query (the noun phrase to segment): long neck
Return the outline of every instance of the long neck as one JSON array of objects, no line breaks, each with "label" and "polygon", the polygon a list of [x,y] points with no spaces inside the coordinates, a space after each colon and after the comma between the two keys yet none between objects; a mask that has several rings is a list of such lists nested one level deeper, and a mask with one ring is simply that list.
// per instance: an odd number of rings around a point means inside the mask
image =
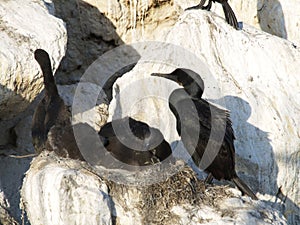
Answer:
[{"label": "long neck", "polygon": [[42,57],[37,60],[41,68],[43,74],[44,80],[45,92],[46,90],[46,95],[51,96],[56,96],[58,95],[58,91],[55,82],[51,66],[51,63],[48,55]]},{"label": "long neck", "polygon": [[192,97],[200,99],[201,98],[203,93],[203,89],[199,84],[194,81],[186,85],[184,85],[184,87],[185,91]]},{"label": "long neck", "polygon": [[176,129],[178,133],[179,136],[181,136],[181,124],[180,117],[177,111],[175,106],[172,105],[174,104],[169,103],[170,110],[171,110],[174,115],[176,119]]},{"label": "long neck", "polygon": [[169,98],[169,107],[172,112],[176,118],[176,128],[179,135],[181,136],[181,123],[180,116],[183,116],[180,114],[184,113],[185,109],[181,108],[183,107],[182,104],[186,99],[190,98],[187,92],[182,88],[178,89],[177,89],[172,92]]}]

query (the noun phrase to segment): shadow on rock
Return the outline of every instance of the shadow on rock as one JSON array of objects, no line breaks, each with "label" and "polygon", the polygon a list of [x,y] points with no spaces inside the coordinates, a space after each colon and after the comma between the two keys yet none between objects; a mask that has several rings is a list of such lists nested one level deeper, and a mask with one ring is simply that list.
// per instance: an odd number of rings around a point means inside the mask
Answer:
[{"label": "shadow on rock", "polygon": [[[21,222],[21,217],[22,213],[19,207],[20,201],[20,194],[19,190],[22,185],[22,181],[25,173],[29,168],[32,157],[24,158],[15,158],[12,156],[19,155],[25,155],[33,152],[33,147],[31,143],[24,145],[24,141],[20,139],[29,138],[26,136],[30,136],[30,126],[27,126],[22,123],[22,119],[29,120],[25,118],[29,117],[30,114],[27,109],[26,111],[20,114],[8,119],[0,118],[0,128],[1,126],[0,135],[0,191],[3,192],[5,198],[8,202],[10,207],[6,208],[7,216],[1,213],[0,218],[0,224],[7,222],[10,218],[4,218],[8,216],[7,215],[11,216],[19,222]],[[1,90],[5,90],[4,92],[9,95],[9,93],[14,91],[8,89],[5,87],[1,87]],[[28,101],[19,95],[21,101]],[[0,107],[5,107],[5,103],[2,102]],[[26,131],[29,133],[25,135]],[[0,206],[1,208],[6,206]]]},{"label": "shadow on rock", "polygon": [[268,201],[269,205],[278,209],[285,215],[288,220],[289,224],[297,224],[299,221],[299,216],[300,209],[292,200],[288,198],[288,193],[282,193],[277,181],[278,173],[278,166],[275,159],[274,151],[269,138],[269,134],[248,122],[250,116],[254,113],[249,103],[243,99],[236,96],[226,96],[222,99],[226,104],[226,108],[230,110],[236,138],[235,144],[236,150],[236,165],[239,175],[242,179],[247,180],[252,189],[266,195],[276,196],[276,201]]},{"label": "shadow on rock", "polygon": [[97,59],[102,54],[124,43],[123,42],[116,32],[116,28],[108,18],[95,7],[83,1],[77,0],[64,1],[54,0],[53,2],[55,6],[55,16],[62,19],[66,23],[68,39],[66,54],[61,63],[56,74],[57,83],[62,85],[64,84],[77,83],[89,65]]},{"label": "shadow on rock", "polygon": [[287,33],[284,15],[280,1],[276,0],[258,0],[257,3],[257,13],[260,26],[262,30],[269,33],[283,38],[286,39],[288,38]]},{"label": "shadow on rock", "polygon": [[[98,9],[82,1],[58,1],[54,0],[56,16],[66,22],[68,37],[66,55],[63,59],[55,75],[56,82],[63,85],[72,84],[76,84],[80,79],[86,68],[101,55],[106,52],[123,43],[118,35],[114,26]],[[24,154],[19,151],[18,141],[19,137],[15,127],[22,122],[25,117],[29,117],[26,127],[23,129],[30,137],[27,138],[27,141],[31,147],[26,153],[34,151],[31,143],[31,119],[38,102],[44,97],[43,91],[30,105],[27,109],[11,121],[5,121],[0,119],[1,128],[5,126],[5,131],[0,131],[0,177],[1,185],[0,190],[4,192],[5,198],[8,200],[10,207],[7,212],[16,219],[21,224],[22,213],[19,208],[20,200],[20,191],[25,173],[29,168],[32,157],[24,158],[15,158],[7,157],[8,154]],[[53,9],[46,4],[50,13],[53,13]]]}]

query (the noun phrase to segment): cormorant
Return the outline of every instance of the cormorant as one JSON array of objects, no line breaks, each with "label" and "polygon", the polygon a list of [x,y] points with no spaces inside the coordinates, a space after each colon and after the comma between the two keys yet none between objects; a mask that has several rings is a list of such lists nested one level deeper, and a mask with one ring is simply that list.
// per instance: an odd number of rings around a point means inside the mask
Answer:
[{"label": "cormorant", "polygon": [[71,115],[60,96],[55,82],[48,53],[44,50],[38,48],[34,53],[34,57],[40,66],[43,74],[45,90],[44,97],[39,103],[33,115],[32,128],[32,137],[34,148],[37,153],[41,153],[44,149],[55,151],[57,155],[70,158],[84,160],[78,148],[73,134],[73,130],[70,119],[71,119]]},{"label": "cormorant", "polygon": [[[171,93],[169,100],[169,106],[177,121],[177,131],[180,136],[183,143],[192,156],[192,159],[198,167],[199,166],[207,145],[210,138],[212,143],[218,145],[214,135],[211,135],[212,128],[212,124],[214,124],[216,130],[216,134],[225,134],[221,141],[219,150],[206,169],[204,168],[208,175],[206,182],[211,183],[213,178],[233,181],[243,194],[246,194],[253,199],[258,199],[251,190],[238,176],[235,170],[235,162],[234,133],[228,111],[213,105],[201,98],[204,90],[204,82],[198,74],[188,69],[180,68],[175,70],[170,74],[153,73],[152,76],[164,77],[176,82],[184,88],[176,89]],[[192,102],[196,110],[191,110],[189,103]],[[197,135],[196,141],[194,133]]]},{"label": "cormorant", "polygon": [[205,10],[210,11],[212,4],[212,2],[217,2],[221,4],[224,12],[227,23],[234,27],[234,28],[238,30],[240,29],[235,15],[232,9],[228,3],[228,0],[209,0],[208,4],[205,7],[204,5],[206,1],[207,0],[201,0],[201,1],[198,5],[191,7],[190,7],[185,10],[197,9],[201,9]]},{"label": "cormorant", "polygon": [[[47,52],[41,49],[37,49],[34,53],[35,58],[41,67],[44,79],[45,92],[44,97],[38,105],[34,113],[32,125],[32,132],[33,144],[37,153],[41,152],[45,149],[54,151],[60,156],[83,160],[83,157],[77,145],[74,135],[73,127],[71,123],[71,114],[68,110],[63,101],[59,95],[54,79],[49,56]],[[163,136],[159,130],[150,127],[145,123],[127,117],[105,124],[100,130],[99,135],[105,148],[117,159],[130,165],[140,166],[154,164],[163,160],[173,153],[168,143],[164,140]],[[103,89],[107,95],[109,103],[112,98],[112,86],[116,79],[120,77],[126,72],[132,68],[135,64],[128,66],[120,72],[116,73],[113,77],[106,82]],[[134,150],[124,145],[118,138],[127,138],[133,135],[142,141],[132,142],[130,143],[136,146]],[[87,124],[76,124],[78,129],[84,129],[87,133],[95,131]],[[121,133],[116,135],[113,125],[124,128]],[[128,120],[130,131],[125,130]],[[84,138],[84,135],[78,138]],[[144,144],[139,146],[140,142]],[[86,137],[87,141],[90,139]]]},{"label": "cormorant", "polygon": [[[122,162],[129,165],[142,166],[151,165],[162,161],[169,157],[173,153],[168,143],[165,141],[163,136],[159,130],[148,126],[146,123],[136,120],[130,117],[125,117],[125,118],[114,120],[104,125],[99,132],[100,139],[102,140],[103,144],[107,151],[111,153],[113,157]],[[121,131],[120,134],[115,132],[114,128],[115,128]],[[125,142],[130,142],[127,147]],[[129,129],[125,129],[127,125]]]}]

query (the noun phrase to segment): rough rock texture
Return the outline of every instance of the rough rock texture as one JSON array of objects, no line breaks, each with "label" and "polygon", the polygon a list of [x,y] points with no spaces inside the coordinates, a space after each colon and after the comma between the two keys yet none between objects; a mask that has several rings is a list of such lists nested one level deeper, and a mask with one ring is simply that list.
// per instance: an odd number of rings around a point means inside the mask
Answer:
[{"label": "rough rock texture", "polygon": [[163,33],[168,31],[171,26],[175,23],[179,15],[179,11],[183,11],[179,7],[176,0],[152,0],[130,1],[125,0],[117,1],[105,1],[101,2],[93,0],[85,0],[96,7],[106,15],[114,24],[119,35],[126,43],[139,41],[151,39],[157,39]]},{"label": "rough rock texture", "polygon": [[262,30],[267,32],[289,40],[299,46],[300,44],[300,36],[299,32],[300,26],[300,2],[296,0],[286,1],[273,0],[243,1],[238,1],[230,1],[230,3],[233,7],[240,21],[244,21],[246,23],[262,29]]},{"label": "rough rock texture", "polygon": [[[130,42],[153,39],[159,38],[161,33],[167,32],[169,27],[173,25],[178,17],[185,9],[194,5],[198,4],[201,0],[192,0],[188,1],[182,0],[165,0],[157,1],[153,0],[127,1],[104,1],[86,0],[84,1],[96,7],[110,19],[116,27],[116,31],[126,43]],[[300,7],[300,2],[296,0],[289,1],[269,0],[259,0],[255,1],[247,0],[240,1],[234,0],[229,1],[237,17],[238,21],[242,21],[243,23],[252,25],[266,32],[293,41],[296,45],[300,45],[299,25],[300,17],[299,13]],[[223,9],[221,5],[217,3],[212,6],[211,11],[216,13],[224,19]]]},{"label": "rough rock texture", "polygon": [[[299,12],[300,8],[300,2],[297,0],[284,1],[276,0],[259,0],[255,1],[251,0],[245,0],[241,1],[237,0],[228,0],[229,3],[233,9],[235,13],[238,20],[242,22],[253,26],[271,34],[287,39],[293,42],[297,45],[300,45],[300,36],[299,32],[300,24],[300,16]],[[177,2],[182,8],[186,8],[198,3],[201,1],[187,1],[177,0]],[[216,13],[224,18],[224,15],[222,7],[220,4],[213,4],[211,11]]]},{"label": "rough rock texture", "polygon": [[22,192],[22,202],[30,220],[31,224],[108,224],[112,224],[111,211],[111,201],[108,195],[108,189],[106,184],[96,175],[83,168],[79,161],[60,159],[56,157],[51,153],[43,152],[41,155],[33,160],[24,180]]},{"label": "rough rock texture", "polygon": [[[227,108],[230,109],[237,139],[236,144],[237,155],[242,157],[246,161],[236,159],[245,166],[239,168],[248,176],[254,175],[256,182],[251,182],[259,192],[274,195],[280,186],[285,195],[289,195],[286,205],[291,210],[286,210],[287,217],[293,221],[299,220],[299,177],[299,151],[300,147],[299,130],[299,105],[300,101],[299,96],[300,80],[299,82],[300,51],[293,46],[290,42],[265,34],[246,26],[244,32],[233,31],[229,26],[219,26],[223,21],[217,19],[211,20],[211,14],[199,12],[185,13],[166,39],[186,48],[201,58],[202,55],[210,70],[219,82]],[[187,40],[186,36],[191,37],[193,32],[193,38]],[[185,37],[174,34],[183,33]],[[292,211],[294,215],[287,215]],[[208,40],[204,37],[213,37]]]},{"label": "rough rock texture", "polygon": [[[228,26],[223,19],[205,11],[191,11],[183,14],[176,25],[172,29],[165,39],[168,42],[181,46],[190,51],[208,65],[222,92],[221,99],[215,99],[214,87],[209,85],[208,79],[205,94],[207,98],[214,102],[225,102],[225,107],[231,110],[231,115],[236,136],[236,153],[237,168],[242,176],[254,190],[266,195],[275,196],[280,188],[284,196],[285,207],[284,212],[291,224],[299,222],[299,151],[300,147],[299,112],[300,100],[299,95],[300,83],[299,79],[300,57],[300,51],[290,42],[267,34],[245,25],[244,31],[237,31]],[[176,141],[173,137],[164,132],[170,128],[174,131],[174,118],[170,115],[165,115],[163,111],[167,105],[165,95],[160,105],[153,103],[153,98],[146,100],[147,96],[164,94],[170,86],[163,88],[161,82],[153,79],[152,83],[147,75],[160,69],[160,72],[173,70],[165,66],[153,66],[140,62],[133,71],[117,81],[119,96],[117,100],[119,106],[115,109],[113,101],[110,112],[120,112],[123,116],[127,114],[146,121],[153,126],[159,127],[170,142]],[[176,52],[161,53],[161,57],[155,54],[145,57],[156,57],[158,61],[162,58],[168,57],[167,61],[178,56]],[[142,115],[138,112],[151,112],[150,116]],[[135,93],[129,98],[129,92],[134,89]],[[143,57],[144,51],[138,51]],[[138,102],[136,98],[144,103]]]},{"label": "rough rock texture", "polygon": [[[220,83],[226,106],[231,110],[236,134],[238,139],[236,143],[237,153],[236,158],[239,174],[255,191],[259,191],[258,197],[266,200],[266,205],[249,213],[254,221],[256,216],[268,223],[282,222],[281,215],[275,211],[266,217],[261,211],[269,213],[268,207],[280,208],[287,218],[289,224],[299,224],[299,150],[299,112],[300,108],[299,77],[299,50],[290,43],[251,28],[246,25],[246,18],[240,19],[240,14],[257,20],[253,4],[245,1],[234,1],[230,2],[236,12],[238,19],[244,21],[245,31],[236,31],[225,23],[221,6],[217,5],[218,14],[195,11],[186,13],[176,22],[183,9],[199,1],[154,1],[145,0],[141,1],[54,1],[56,10],[55,15],[66,22],[68,33],[68,43],[66,56],[58,70],[56,79],[62,84],[72,84],[78,80],[90,63],[100,55],[125,41],[152,40],[164,40],[181,45],[190,50],[208,64],[210,70]],[[31,159],[16,159],[3,156],[1,151],[0,174],[2,183],[0,189],[5,193],[4,203],[6,215],[13,215],[20,223],[21,213],[19,209],[19,188],[22,182],[24,172],[28,169]],[[165,117],[169,124],[161,124],[163,132],[176,148],[178,137],[175,132],[174,119],[167,111],[166,97],[157,102],[152,99],[135,103],[130,112],[130,104],[125,109],[140,119],[149,119],[149,115],[138,109],[148,104],[150,109],[161,107],[165,110],[162,114],[152,111],[149,123],[159,127],[161,119]],[[50,13],[54,13],[53,5],[48,3],[27,1],[20,3],[13,1],[3,1],[0,7],[1,14],[0,24],[2,28],[4,18],[15,17],[28,9],[27,3],[34,9],[35,13],[30,12],[12,24],[16,26],[24,22],[24,18],[35,18],[35,14],[41,10],[46,16],[47,25],[56,18],[46,13],[45,5]],[[190,206],[173,206],[172,211],[174,220],[178,222],[178,213],[185,224],[194,223],[193,219],[208,223],[215,212],[218,219],[223,214],[215,211],[209,214],[214,208],[204,208],[200,214],[199,208],[190,208]],[[27,137],[30,115],[14,129],[10,129],[16,125],[14,121],[0,124],[9,129],[0,137],[7,143],[17,143],[28,147],[31,139]],[[119,81],[119,91],[124,91],[124,84],[127,80],[129,85],[134,75],[136,80],[147,77],[151,71],[172,71],[171,67],[146,65],[137,66],[130,74]],[[52,57],[55,69],[65,51],[54,51],[53,46],[63,46],[55,42],[49,43],[48,36],[43,45]],[[291,24],[298,21],[295,14],[299,11],[296,3],[291,7],[286,7],[286,3],[281,3],[285,10],[289,9],[291,14],[284,14],[285,21]],[[155,80],[160,86],[148,86],[148,81],[140,87],[148,91],[160,87],[166,95],[176,86]],[[37,82],[35,96],[42,88],[38,65],[30,58],[26,65],[33,63],[34,74],[39,77],[31,82]],[[135,211],[131,212],[119,208],[119,219],[131,222]],[[227,219],[228,224],[243,218],[243,207],[237,204],[238,214]],[[297,38],[298,30],[289,25],[286,32],[289,40],[294,41],[291,31]],[[32,30],[31,26],[23,25],[24,29],[17,30],[20,34],[35,33],[39,26]],[[59,19],[59,25],[50,27],[41,25],[42,33],[52,34],[54,27],[63,27]],[[56,165],[57,171],[75,174],[72,162],[72,168]],[[19,9],[13,13],[7,13],[3,6],[13,6]],[[209,94],[210,86],[206,85],[205,95],[210,99],[215,100]],[[272,30],[278,31],[283,38],[284,30],[272,26]],[[233,3],[242,4],[241,14]],[[28,183],[22,187],[28,190],[35,187]],[[43,18],[39,15],[35,24],[40,24]],[[99,181],[92,175],[96,180],[87,179],[94,185]],[[280,17],[276,17],[274,23],[281,24]],[[7,35],[6,30],[2,29],[0,35]],[[276,200],[275,195],[280,188],[281,192]],[[268,16],[265,12],[261,17],[261,21]],[[28,172],[28,177],[34,177],[35,173]],[[120,62],[115,59],[111,61],[116,65]],[[110,111],[115,111],[113,102]],[[29,53],[25,51],[21,55],[27,56]],[[271,16],[264,21],[272,21]],[[30,47],[25,38],[25,46]],[[47,176],[41,171],[39,176]],[[274,214],[273,220],[267,219]],[[11,152],[16,155],[18,149]],[[76,181],[77,176],[70,176]],[[211,215],[206,219],[205,214]],[[125,99],[123,105],[129,101]],[[166,54],[167,59],[172,58]],[[2,69],[2,57],[0,63]],[[21,63],[17,68],[25,64]],[[115,112],[121,112],[120,108]],[[54,166],[53,162],[48,164]],[[242,205],[248,207],[247,203]],[[178,9],[178,5],[183,7]]]},{"label": "rough rock texture", "polygon": [[96,175],[86,163],[73,160],[59,158],[51,153],[45,152],[33,160],[24,180],[22,191],[22,202],[32,225],[37,224],[114,224],[118,225],[167,224],[203,224],[230,224],[234,221],[238,224],[286,224],[284,217],[275,209],[262,202],[255,202],[246,197],[240,197],[237,192],[227,187],[205,186],[203,182],[198,180],[190,168],[185,166],[178,174],[170,177],[165,181],[148,186],[127,186],[104,180]]},{"label": "rough rock texture", "polygon": [[[62,19],[66,23],[68,39],[66,54],[56,74],[58,84],[72,84],[77,83],[84,72],[92,62],[105,52],[125,42],[123,42],[115,31],[116,29],[113,24],[105,15],[102,11],[87,1],[79,0],[71,0],[67,1],[53,0],[55,7],[55,16]],[[111,2],[109,1],[96,1],[99,2]]]},{"label": "rough rock texture", "polygon": [[[40,70],[38,65],[33,58],[33,51],[38,48],[43,48],[49,52],[53,64],[53,68],[57,68],[60,61],[64,53],[66,41],[66,32],[63,21],[49,14],[48,10],[44,2],[40,1],[27,1],[2,1],[0,8],[0,38],[1,42],[0,59],[1,76],[0,81],[0,116],[1,120],[9,119],[15,116],[26,108],[40,92],[43,88]],[[46,25],[44,21],[48,21]]]},{"label": "rough rock texture", "polygon": [[[3,192],[0,189],[0,224],[7,225],[14,225],[18,224],[14,219],[9,213],[7,209],[8,207],[9,209],[9,203],[7,202]],[[0,186],[1,188],[1,184],[0,182]]]},{"label": "rough rock texture", "polygon": [[21,217],[21,212],[19,208],[19,189],[22,183],[23,175],[29,166],[30,158],[19,159],[10,157],[7,155],[24,155],[29,153],[33,150],[31,142],[30,128],[31,124],[31,112],[25,112],[43,89],[43,81],[39,66],[34,59],[33,54],[34,50],[38,48],[44,48],[49,52],[54,71],[58,66],[60,61],[65,53],[65,49],[67,38],[65,25],[63,21],[50,14],[54,12],[54,5],[49,1],[31,1],[27,0],[23,1],[1,1],[0,8],[0,113],[0,192],[3,199],[0,203],[1,212],[0,215],[0,224],[11,224],[15,223],[14,219],[20,223]]}]

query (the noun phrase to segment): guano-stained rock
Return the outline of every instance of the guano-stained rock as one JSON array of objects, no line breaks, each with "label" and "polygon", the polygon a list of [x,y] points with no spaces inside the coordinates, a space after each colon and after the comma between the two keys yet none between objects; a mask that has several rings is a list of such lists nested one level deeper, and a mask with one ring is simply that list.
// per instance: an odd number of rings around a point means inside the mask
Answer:
[{"label": "guano-stained rock", "polygon": [[0,43],[1,47],[0,52],[0,68],[1,72],[0,83],[0,119],[6,120],[14,117],[26,109],[43,88],[42,79],[42,75],[38,66],[33,57],[33,51],[38,48],[42,48],[47,50],[51,56],[53,67],[57,68],[61,59],[64,54],[66,42],[66,30],[63,21],[49,14],[47,4],[41,1],[32,1],[27,0],[23,1],[3,1],[0,6]]}]

